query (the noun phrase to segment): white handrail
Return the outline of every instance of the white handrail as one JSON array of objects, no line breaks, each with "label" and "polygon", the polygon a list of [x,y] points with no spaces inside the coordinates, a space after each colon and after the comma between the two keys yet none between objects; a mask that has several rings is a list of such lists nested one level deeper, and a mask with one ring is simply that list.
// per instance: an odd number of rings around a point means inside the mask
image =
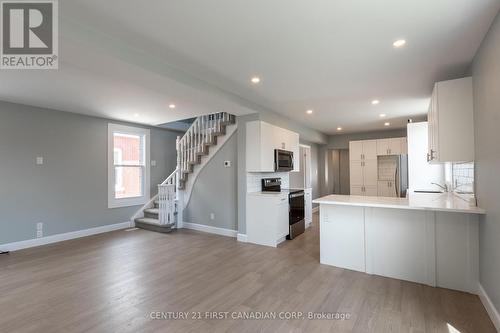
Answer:
[{"label": "white handrail", "polygon": [[160,225],[172,225],[176,223],[175,215],[176,211],[176,183],[172,184],[164,184],[158,185],[158,191],[159,211],[158,216]]},{"label": "white handrail", "polygon": [[[175,195],[175,199],[179,198],[178,197],[177,194],[179,169],[177,168],[158,186],[169,185],[175,185],[174,187]],[[154,196],[145,204],[132,216],[131,221],[133,222],[136,218],[143,217],[144,215],[144,209],[146,209],[151,208],[154,204],[154,203],[159,197],[159,193]]]},{"label": "white handrail", "polygon": [[181,181],[185,181],[185,175],[192,171],[192,165],[196,164],[199,154],[204,153],[206,146],[214,142],[216,133],[220,133],[223,128],[223,124],[228,123],[231,119],[230,114],[222,112],[212,114],[197,117],[183,136],[177,140],[177,158],[179,173],[179,177]]},{"label": "white handrail", "polygon": [[232,119],[230,114],[222,112],[197,117],[183,136],[177,138],[176,144],[177,154],[177,168],[162,183],[158,185],[158,193],[147,203],[131,218],[133,222],[135,218],[144,216],[142,211],[147,208],[151,208],[158,199],[158,216],[160,225],[172,225],[176,224],[176,214],[179,208],[182,214],[182,207],[177,206],[179,199],[179,189],[184,185],[187,180],[187,175],[193,171],[193,166],[199,162],[200,155],[207,153],[207,146],[213,144],[217,135],[225,129],[225,125],[230,123]]}]

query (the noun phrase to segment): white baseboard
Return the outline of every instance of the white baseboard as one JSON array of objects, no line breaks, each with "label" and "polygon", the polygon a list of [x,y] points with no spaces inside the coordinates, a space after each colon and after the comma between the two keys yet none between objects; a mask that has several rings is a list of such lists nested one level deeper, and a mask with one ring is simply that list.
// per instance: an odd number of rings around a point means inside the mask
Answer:
[{"label": "white baseboard", "polygon": [[210,226],[193,223],[185,222],[183,222],[183,228],[195,230],[208,233],[231,237],[237,237],[237,232],[236,230],[221,228]]},{"label": "white baseboard", "polygon": [[498,311],[495,307],[491,300],[484,289],[480,283],[478,285],[479,295],[480,299],[484,306],[489,316],[498,332],[500,332],[500,315]]},{"label": "white baseboard", "polygon": [[319,212],[319,206],[317,206],[313,208],[312,211],[313,214]]},{"label": "white baseboard", "polygon": [[242,234],[238,233],[237,235],[237,239],[239,242],[243,242],[246,243],[247,241],[247,236],[246,234]]},{"label": "white baseboard", "polygon": [[131,227],[130,221],[126,222],[92,228],[71,232],[59,234],[38,238],[15,242],[0,245],[0,250],[5,251],[15,251],[54,243],[69,240],[88,236],[103,233],[117,230],[124,229]]}]

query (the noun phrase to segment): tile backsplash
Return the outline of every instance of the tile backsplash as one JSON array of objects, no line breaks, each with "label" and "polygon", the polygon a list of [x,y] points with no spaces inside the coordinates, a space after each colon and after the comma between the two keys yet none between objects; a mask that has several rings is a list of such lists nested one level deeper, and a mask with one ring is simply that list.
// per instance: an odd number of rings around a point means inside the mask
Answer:
[{"label": "tile backsplash", "polygon": [[453,163],[452,170],[453,183],[453,187],[454,191],[461,192],[467,192],[474,193],[474,162],[468,162],[466,163]]},{"label": "tile backsplash", "polygon": [[261,179],[266,178],[281,178],[282,183],[281,187],[285,189],[289,187],[290,182],[289,181],[289,173],[285,172],[278,172],[274,173],[247,173],[247,193],[254,192],[261,192]]}]

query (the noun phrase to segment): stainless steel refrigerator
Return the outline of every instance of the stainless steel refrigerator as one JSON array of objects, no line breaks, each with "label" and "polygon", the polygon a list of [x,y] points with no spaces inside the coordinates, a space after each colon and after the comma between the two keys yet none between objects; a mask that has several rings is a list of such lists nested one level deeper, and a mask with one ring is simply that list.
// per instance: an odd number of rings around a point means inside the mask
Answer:
[{"label": "stainless steel refrigerator", "polygon": [[391,155],[387,156],[378,156],[378,196],[395,197],[406,197],[408,186],[408,160],[407,155]]}]

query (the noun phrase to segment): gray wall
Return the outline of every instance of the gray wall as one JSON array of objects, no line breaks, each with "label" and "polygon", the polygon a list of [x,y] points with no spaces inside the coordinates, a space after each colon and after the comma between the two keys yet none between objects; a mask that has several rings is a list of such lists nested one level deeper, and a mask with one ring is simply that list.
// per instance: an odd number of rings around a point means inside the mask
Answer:
[{"label": "gray wall", "polygon": [[[184,211],[184,221],[188,222],[228,229],[237,230],[237,171],[238,167],[237,158],[237,133],[234,133],[202,170],[195,182],[190,201]],[[224,161],[232,161],[232,166],[228,168],[224,167]],[[210,216],[211,212],[215,214],[215,219],[211,221]]]},{"label": "gray wall", "polygon": [[500,134],[498,127],[500,121],[500,16],[497,16],[490,30],[482,43],[473,63],[474,107],[475,135],[476,185],[476,190],[479,206],[486,210],[487,215],[480,218],[479,232],[480,258],[480,282],[498,311],[500,308],[500,208],[498,204],[500,196],[500,178],[498,174],[500,167],[500,152],[499,148]]},{"label": "gray wall", "polygon": [[[140,206],[111,209],[107,209],[107,126],[109,122],[116,123],[120,122],[16,104],[0,102],[0,244],[36,238],[36,222],[44,222],[44,236],[85,229],[128,221]],[[175,140],[179,133],[151,127],[151,159],[157,160],[157,166],[151,168],[151,193],[156,194],[156,185],[165,179],[175,168],[176,161]],[[35,166],[35,160],[37,156],[44,156],[44,166]]]},{"label": "gray wall", "polygon": [[328,144],[323,148],[330,149],[349,149],[349,141],[362,140],[366,140],[386,138],[402,137],[406,137],[406,128],[401,129],[389,130],[355,133],[351,134],[333,135],[328,138]]}]

